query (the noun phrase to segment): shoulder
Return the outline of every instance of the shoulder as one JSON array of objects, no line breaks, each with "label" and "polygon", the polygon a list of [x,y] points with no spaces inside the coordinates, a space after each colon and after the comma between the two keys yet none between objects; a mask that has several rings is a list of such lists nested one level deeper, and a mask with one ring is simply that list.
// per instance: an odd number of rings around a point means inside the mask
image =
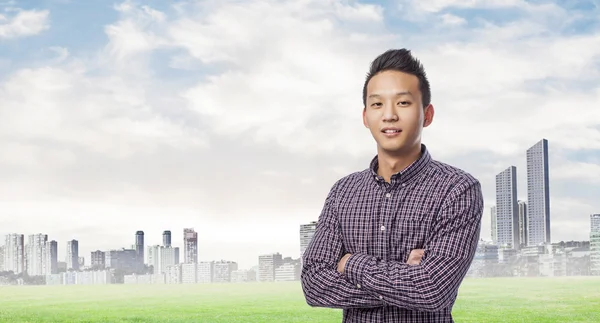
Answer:
[{"label": "shoulder", "polygon": [[480,195],[481,195],[481,185],[479,180],[475,176],[461,168],[436,160],[432,160],[429,168],[430,174],[428,174],[433,181],[438,183],[438,185],[444,186],[449,198],[461,195],[468,191],[472,191]]},{"label": "shoulder", "polygon": [[332,186],[329,193],[330,198],[334,198],[337,199],[345,197],[343,196],[348,196],[357,191],[362,190],[366,187],[369,169],[360,171],[356,171],[343,176],[335,181]]}]

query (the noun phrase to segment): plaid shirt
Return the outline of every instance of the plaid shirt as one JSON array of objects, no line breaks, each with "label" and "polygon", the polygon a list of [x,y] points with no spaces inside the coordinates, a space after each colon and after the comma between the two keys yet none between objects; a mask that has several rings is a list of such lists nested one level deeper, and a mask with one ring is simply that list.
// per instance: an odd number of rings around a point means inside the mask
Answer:
[{"label": "plaid shirt", "polygon": [[[368,169],[348,175],[335,183],[327,196],[315,233],[303,256],[301,283],[307,303],[311,306],[343,309],[343,323],[389,322],[441,323],[454,322],[451,313],[459,287],[473,259],[480,233],[483,200],[480,183],[468,173],[433,159],[423,144],[421,157],[406,169],[392,176],[390,184],[377,174],[378,162],[375,156]],[[412,249],[426,249],[420,265],[406,265],[408,257]],[[352,254],[347,262],[344,274],[337,273],[337,263],[346,252]]]}]

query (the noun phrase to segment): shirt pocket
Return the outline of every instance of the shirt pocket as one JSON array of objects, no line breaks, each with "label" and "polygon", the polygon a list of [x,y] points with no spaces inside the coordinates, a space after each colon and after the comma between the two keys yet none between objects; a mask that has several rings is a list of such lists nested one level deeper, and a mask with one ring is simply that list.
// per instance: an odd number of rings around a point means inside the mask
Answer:
[{"label": "shirt pocket", "polygon": [[408,260],[408,257],[411,251],[415,249],[424,249],[427,240],[432,233],[432,219],[428,214],[420,213],[414,213],[416,214],[400,215],[396,217],[391,237],[392,237],[392,246],[395,256],[395,260],[404,262]]}]

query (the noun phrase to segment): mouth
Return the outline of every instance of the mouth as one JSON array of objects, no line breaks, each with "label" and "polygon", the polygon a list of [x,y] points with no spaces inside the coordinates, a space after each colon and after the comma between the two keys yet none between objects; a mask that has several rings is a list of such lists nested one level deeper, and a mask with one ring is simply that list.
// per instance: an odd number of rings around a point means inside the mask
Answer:
[{"label": "mouth", "polygon": [[402,130],[398,128],[386,127],[381,130],[384,134],[389,135],[394,135],[398,134],[403,131]]}]

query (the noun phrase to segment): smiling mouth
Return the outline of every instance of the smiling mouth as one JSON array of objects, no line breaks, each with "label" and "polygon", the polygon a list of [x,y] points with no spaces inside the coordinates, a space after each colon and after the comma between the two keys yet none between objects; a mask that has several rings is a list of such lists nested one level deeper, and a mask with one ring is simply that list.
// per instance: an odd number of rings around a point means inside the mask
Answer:
[{"label": "smiling mouth", "polygon": [[386,129],[382,130],[383,133],[388,134],[394,134],[399,133],[402,131],[399,129]]}]

